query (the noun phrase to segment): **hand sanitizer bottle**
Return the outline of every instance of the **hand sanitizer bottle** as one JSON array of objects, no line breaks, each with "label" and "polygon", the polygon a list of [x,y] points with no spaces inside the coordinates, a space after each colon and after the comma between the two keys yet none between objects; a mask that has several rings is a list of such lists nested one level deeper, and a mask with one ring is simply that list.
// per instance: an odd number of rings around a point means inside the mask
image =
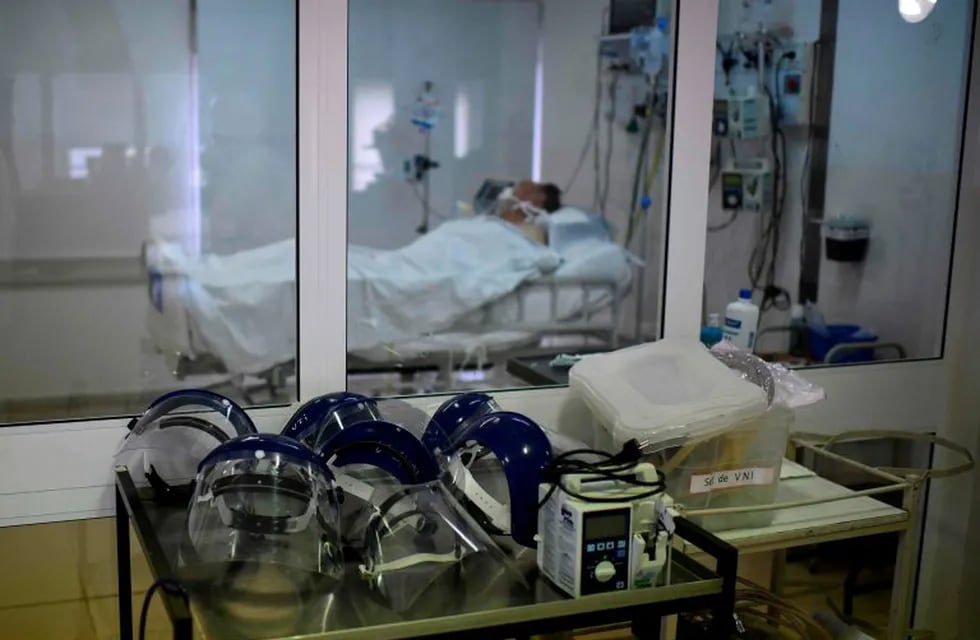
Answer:
[{"label": "hand sanitizer bottle", "polygon": [[725,339],[738,347],[751,352],[754,348],[758,328],[759,312],[759,307],[752,303],[752,289],[740,289],[738,300],[729,303],[726,308],[723,332]]}]

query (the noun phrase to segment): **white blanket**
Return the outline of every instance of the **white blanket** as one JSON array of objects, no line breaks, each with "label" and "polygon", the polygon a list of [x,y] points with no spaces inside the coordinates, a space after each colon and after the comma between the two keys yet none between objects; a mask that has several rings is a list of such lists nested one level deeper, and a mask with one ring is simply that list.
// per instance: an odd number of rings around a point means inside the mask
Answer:
[{"label": "white blanket", "polygon": [[379,251],[353,246],[349,250],[348,275],[348,350],[356,351],[415,338],[424,333],[436,333],[448,329],[466,314],[512,291],[528,279],[554,271],[559,266],[560,257],[549,249],[528,239],[514,226],[494,218],[479,217],[447,222],[408,245],[393,251]]},{"label": "white blanket", "polygon": [[190,258],[177,244],[157,244],[155,254],[149,257],[152,270],[185,276],[183,286],[175,290],[181,292],[183,300],[161,300],[161,306],[179,304],[187,309],[191,329],[195,334],[192,343],[202,345],[207,352],[220,358],[231,373],[260,373],[274,366],[295,359],[296,350],[296,281],[295,241],[289,240],[228,256],[207,256],[201,259]]},{"label": "white blanket", "polygon": [[[349,351],[364,351],[415,339],[476,320],[476,311],[488,303],[503,299],[527,280],[551,274],[558,279],[596,278],[623,285],[629,281],[627,254],[611,243],[581,244],[564,256],[531,241],[510,224],[493,218],[475,218],[446,222],[399,250],[383,251],[351,245],[348,252],[347,333]],[[177,245],[158,244],[149,261],[152,270],[186,276],[183,296],[196,342],[224,361],[230,372],[255,373],[296,357],[295,241],[286,241],[229,256],[209,256],[199,260],[187,257]],[[591,288],[586,295],[560,302],[560,316],[566,316],[608,301],[608,289]],[[516,320],[516,301],[508,300],[492,320],[504,326]],[[550,305],[542,298],[542,312]],[[527,314],[537,301],[528,304]]]}]

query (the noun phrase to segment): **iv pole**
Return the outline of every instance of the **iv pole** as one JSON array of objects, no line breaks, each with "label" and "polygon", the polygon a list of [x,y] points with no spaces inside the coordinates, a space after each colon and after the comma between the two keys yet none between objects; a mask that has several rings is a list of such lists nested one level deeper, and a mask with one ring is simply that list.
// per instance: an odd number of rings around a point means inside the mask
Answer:
[{"label": "iv pole", "polygon": [[[430,196],[430,176],[429,165],[423,170],[422,191],[422,201],[423,215],[421,224],[418,229],[418,233],[423,234],[428,232],[431,211]],[[423,162],[431,162],[431,128],[427,128],[423,130],[424,142],[424,158]]]},{"label": "iv pole", "polygon": [[412,119],[412,123],[418,128],[424,139],[423,153],[415,155],[412,162],[412,172],[410,181],[422,185],[422,192],[420,196],[423,211],[422,222],[416,230],[420,235],[428,232],[431,214],[431,193],[430,174],[431,170],[439,167],[439,163],[433,161],[431,157],[431,134],[439,116],[439,108],[438,101],[433,93],[433,82],[425,81],[416,102]]}]

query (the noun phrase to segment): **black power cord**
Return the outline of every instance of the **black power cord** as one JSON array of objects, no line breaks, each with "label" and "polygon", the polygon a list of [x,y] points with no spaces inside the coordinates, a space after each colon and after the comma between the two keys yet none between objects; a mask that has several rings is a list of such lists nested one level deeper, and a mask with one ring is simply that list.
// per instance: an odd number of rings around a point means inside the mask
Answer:
[{"label": "black power cord", "polygon": [[764,88],[770,107],[770,123],[773,131],[770,141],[773,160],[773,194],[772,211],[759,239],[751,254],[748,269],[750,282],[753,290],[761,290],[763,294],[760,309],[763,313],[773,308],[783,311],[789,310],[792,301],[789,292],[775,284],[780,243],[781,227],[786,191],[786,167],[783,166],[786,161],[786,137],[778,122],[777,114],[778,104],[769,88]]},{"label": "black power cord", "polygon": [[158,589],[162,589],[166,593],[172,595],[179,595],[183,600],[186,606],[190,607],[188,593],[184,585],[176,579],[163,577],[156,580],[151,584],[144,597],[140,613],[139,624],[139,640],[145,640],[146,626],[149,609],[153,596]]},{"label": "black power cord", "polygon": [[[542,507],[559,488],[567,494],[584,502],[598,503],[621,502],[623,497],[604,498],[585,495],[569,489],[561,480],[565,475],[580,474],[588,474],[634,486],[647,488],[648,490],[631,497],[631,499],[643,499],[664,493],[666,486],[663,473],[658,470],[658,481],[644,481],[627,474],[641,460],[642,454],[638,441],[633,439],[625,443],[621,451],[615,454],[592,449],[579,449],[566,452],[554,458],[541,472],[541,481],[552,485],[545,496],[539,501],[538,508]],[[582,456],[589,456],[599,460],[584,460]]]}]

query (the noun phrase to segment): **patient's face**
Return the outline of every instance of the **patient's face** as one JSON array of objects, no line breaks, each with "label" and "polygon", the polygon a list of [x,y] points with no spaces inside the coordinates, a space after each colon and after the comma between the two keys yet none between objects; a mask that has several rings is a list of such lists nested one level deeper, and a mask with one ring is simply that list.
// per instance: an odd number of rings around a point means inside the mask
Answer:
[{"label": "patient's face", "polygon": [[[540,209],[544,207],[546,195],[540,185],[530,180],[524,180],[517,183],[513,189],[513,196],[517,199],[521,201],[527,202]],[[505,220],[514,224],[524,224],[526,217],[524,213],[516,207],[512,207],[502,212],[501,217]]]}]

